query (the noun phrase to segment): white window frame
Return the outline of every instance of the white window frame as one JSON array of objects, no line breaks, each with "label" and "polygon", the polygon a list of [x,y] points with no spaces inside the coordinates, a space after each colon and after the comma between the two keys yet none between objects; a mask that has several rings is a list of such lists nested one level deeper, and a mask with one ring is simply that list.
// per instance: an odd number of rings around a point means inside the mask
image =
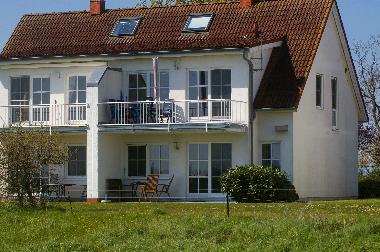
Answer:
[{"label": "white window frame", "polygon": [[[87,160],[88,153],[87,152],[87,147],[86,150],[86,176],[69,176],[68,173],[68,161],[65,162],[64,177],[66,179],[83,179],[87,178],[88,171],[87,168],[88,163]],[[67,147],[85,147],[88,145],[84,144],[68,144]]]},{"label": "white window frame", "polygon": [[[147,156],[149,156],[149,164],[148,168],[149,172],[147,172],[147,174],[158,175],[161,177],[166,177],[170,176],[170,145],[165,143],[159,143],[155,144],[150,144],[148,145],[149,153],[147,153]],[[152,159],[151,154],[152,145],[153,146],[158,146],[159,148],[159,155],[158,159]],[[159,166],[158,169],[159,170],[158,174],[152,174],[151,161],[158,161]],[[163,146],[167,146],[168,148],[168,158],[166,159],[161,157],[161,147]],[[161,161],[167,161],[168,163],[168,173],[161,173]]]},{"label": "white window frame", "polygon": [[[331,76],[331,94],[332,100],[333,98],[332,90],[332,86],[333,80],[335,80],[336,86],[336,95],[335,100],[336,98],[335,104],[336,102],[336,108],[333,108],[333,100],[332,101],[332,111],[331,118],[332,128],[335,132],[336,131],[339,129],[339,119],[338,121],[339,115],[339,91],[338,78],[334,76]],[[335,125],[333,124],[334,120],[333,119],[335,113]]]},{"label": "white window frame", "polygon": [[[282,155],[281,146],[281,142],[264,142],[260,144],[262,145],[261,146],[260,153],[261,153],[260,158],[261,165],[263,166],[263,160],[270,161],[270,167],[273,168],[273,161],[278,161],[280,166],[281,171],[282,169]],[[265,145],[270,145],[271,147],[271,156],[268,160],[268,158],[263,158],[263,146]],[[278,144],[280,149],[280,155],[279,159],[277,159],[273,158],[273,146],[274,144]]]},{"label": "white window frame", "polygon": [[[16,75],[14,76],[10,76],[9,83],[9,90],[8,94],[9,100],[8,98],[9,104],[10,105],[16,105],[27,106],[27,109],[29,114],[27,120],[27,121],[31,121],[32,117],[32,113],[30,107],[31,109],[32,103],[32,97],[31,99],[32,91],[32,81],[33,77],[29,75]],[[12,97],[12,79],[20,79],[20,83],[22,78],[29,78],[29,88],[28,93],[29,91],[29,98],[28,100],[13,100]],[[13,109],[15,108],[11,108],[11,111],[10,120],[12,120],[12,123],[16,123],[18,122],[13,122]],[[13,102],[20,103],[25,102],[27,101],[27,104],[12,104]],[[19,93],[21,93],[21,89],[20,91]],[[21,84],[20,87],[21,88]]]},{"label": "white window frame", "polygon": [[[212,13],[192,13],[194,14],[190,14],[183,30],[185,32],[207,32],[209,29],[213,20],[214,14]],[[192,24],[193,19],[197,19],[198,18],[204,19],[204,18],[208,19],[206,24],[202,26],[191,27],[191,22]]]},{"label": "white window frame", "polygon": [[[315,104],[317,109],[322,110],[324,109],[324,75],[319,73],[317,73],[316,76],[315,82],[316,80],[315,87],[315,94],[317,97],[317,77],[321,77],[321,93],[320,102],[320,106],[319,106],[316,104]],[[316,98],[315,101],[316,103]]]},{"label": "white window frame", "polygon": [[[164,179],[169,178],[172,174],[172,170],[170,166],[171,148],[170,143],[165,142],[163,143],[126,143],[124,153],[126,153],[124,160],[124,166],[123,177],[128,180],[128,179],[133,180],[142,180],[147,178],[145,177],[151,175],[150,158],[150,147],[153,145],[167,145],[169,149],[169,173],[160,175],[160,179]],[[146,176],[135,176],[129,176],[129,161],[128,148],[134,146],[145,146],[146,149]],[[156,175],[158,174],[153,174]]]},{"label": "white window frame", "polygon": [[[231,144],[231,169],[234,165],[233,152],[233,146],[234,146],[232,142],[215,141],[213,142],[188,142],[187,145],[187,151],[186,149],[187,155],[186,175],[187,193],[188,195],[195,198],[204,196],[207,197],[211,196],[218,197],[224,195],[221,191],[221,193],[213,193],[212,190],[212,157],[211,153],[212,149],[211,149],[212,144]],[[208,146],[208,175],[206,176],[191,176],[189,175],[189,171],[190,161],[200,161],[198,160],[190,160],[189,152],[190,150],[190,145],[193,145],[191,144],[201,145],[203,144]],[[208,189],[207,193],[190,193],[190,178],[206,178],[207,176],[208,182]],[[198,185],[198,190],[199,188],[199,183]]]},{"label": "white window frame", "polygon": [[213,67],[193,68],[188,68],[186,72],[186,96],[189,101],[190,99],[190,72],[193,71],[198,73],[198,82],[197,87],[199,88],[200,87],[199,82],[199,72],[203,71],[207,72],[208,76],[207,85],[206,84],[207,90],[207,99],[211,99],[212,93],[212,86],[211,82],[212,76],[212,71],[215,70],[230,70],[231,74],[231,98],[230,98],[232,101],[233,87],[233,68],[230,66],[219,66],[217,67]]},{"label": "white window frame", "polygon": [[[198,91],[198,99],[193,101],[204,101],[203,99],[199,99],[199,88],[202,87],[206,87],[207,89],[207,100],[211,100],[212,98],[212,71],[215,70],[230,70],[231,74],[231,98],[228,100],[232,100],[233,88],[233,68],[230,66],[219,66],[217,67],[211,67],[195,68],[191,68],[187,69],[186,74],[186,97],[189,101],[190,99],[190,88],[193,87],[197,87]],[[194,120],[214,117],[212,110],[212,103],[210,102],[205,102],[207,106],[207,115],[202,115],[192,116],[188,115],[191,120]],[[199,85],[200,76],[199,72],[203,72],[201,71],[207,72],[207,83],[205,86],[201,85]],[[190,86],[190,72],[197,72],[197,85],[195,86]],[[199,107],[201,103],[198,103],[198,109],[199,111]]]},{"label": "white window frame", "polygon": [[[46,105],[50,105],[51,103],[51,78],[48,76],[34,76],[32,77],[31,78],[31,103],[33,106]],[[48,93],[49,95],[49,102],[48,104],[42,103],[38,104],[34,104],[34,95],[35,93],[41,95],[41,103],[42,101],[42,94],[44,94]],[[34,80],[36,79],[40,79],[41,81],[41,89],[42,90],[34,92]],[[49,81],[49,91],[43,91],[42,88],[42,79],[48,79]]]},{"label": "white window frame", "polygon": [[[87,81],[89,77],[85,74],[81,73],[76,74],[75,72],[75,74],[71,74],[68,76],[67,77],[66,94],[67,94],[66,98],[67,104],[75,105],[76,104],[86,104],[87,102]],[[86,85],[85,90],[79,89],[78,80],[79,77],[85,77],[86,79]],[[85,91],[86,93],[86,101],[83,103],[78,103],[78,92],[81,91]],[[73,77],[77,77],[77,89],[75,90],[71,90],[70,87],[70,78]],[[70,99],[69,94],[70,96],[70,91],[76,91],[76,95],[77,99],[76,98],[76,103],[70,103]]]},{"label": "white window frame", "polygon": [[[51,115],[50,111],[51,99],[51,80],[50,76],[35,76],[31,77],[31,93],[30,97],[31,101],[30,100],[31,106],[31,120],[34,122],[39,122],[41,123],[50,121],[50,117]],[[40,81],[40,86],[41,90],[39,91],[35,91],[34,88],[34,81],[37,79],[41,80]],[[47,79],[49,82],[49,91],[43,91],[43,79]],[[34,104],[34,95],[36,94],[40,95],[41,103],[37,104]],[[49,103],[43,103],[43,101],[42,97],[44,94],[48,94],[49,98]]]},{"label": "white window frame", "polygon": [[[138,83],[136,88],[130,88],[130,84],[129,77],[131,75],[146,74],[147,76],[147,85],[145,89],[146,89],[146,97],[150,97],[154,98],[154,92],[153,87],[154,89],[153,71],[149,70],[138,70],[134,71],[131,71],[127,72],[127,76],[128,84],[126,92],[128,101],[132,101],[130,99],[130,89],[134,89],[137,90],[137,97],[138,95],[138,90],[144,88],[139,88]],[[169,70],[164,69],[160,69],[158,72],[158,80],[159,78],[158,85],[158,97],[160,101],[161,99],[161,90],[164,89],[168,89],[168,98],[166,99],[170,99],[170,78],[171,74]],[[165,71],[168,75],[169,80],[168,87],[161,87],[161,73],[164,73]],[[145,101],[146,100],[137,99],[135,102],[141,101]],[[138,82],[138,78],[137,76],[137,80]],[[153,94],[152,92],[151,90],[153,90]]]}]

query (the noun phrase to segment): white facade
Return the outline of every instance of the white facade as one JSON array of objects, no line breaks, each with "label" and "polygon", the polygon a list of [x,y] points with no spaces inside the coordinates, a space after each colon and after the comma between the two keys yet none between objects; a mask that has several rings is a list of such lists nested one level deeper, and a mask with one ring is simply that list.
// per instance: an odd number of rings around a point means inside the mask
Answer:
[{"label": "white facade", "polygon": [[[243,56],[243,50],[208,51],[179,54],[159,54],[159,70],[169,73],[169,101],[157,106],[154,123],[141,114],[152,104],[128,102],[131,96],[130,73],[152,73],[152,56],[146,55],[112,58],[33,60],[26,62],[0,62],[0,115],[2,127],[12,124],[11,77],[30,76],[30,97],[28,106],[32,108],[26,126],[39,126],[33,120],[33,111],[40,111],[38,107],[33,108],[33,78],[43,77],[50,78],[50,99],[49,122],[45,125],[63,133],[68,146],[86,146],[86,176],[69,176],[67,163],[59,171],[64,183],[73,184],[73,194],[80,197],[81,186],[87,185],[87,198],[94,200],[106,197],[106,179],[120,179],[126,184],[143,179],[151,172],[152,152],[152,146],[165,145],[169,153],[157,160],[169,168],[160,177],[160,183],[167,183],[174,174],[171,195],[179,199],[184,199],[221,197],[220,193],[213,191],[213,162],[229,162],[232,166],[249,164],[252,159],[255,164],[261,164],[263,159],[263,145],[279,146],[279,151],[271,162],[279,162],[281,169],[287,172],[301,198],[332,198],[357,196],[357,124],[360,119],[360,102],[354,89],[355,83],[349,76],[350,68],[345,49],[341,44],[343,35],[337,26],[336,9],[330,16],[299,105],[297,110],[256,110],[251,130],[249,126],[249,67]],[[203,105],[190,97],[190,71],[207,71],[207,113],[200,116],[190,116],[190,107]],[[85,76],[87,81],[86,95],[85,114],[81,114],[81,121],[70,115],[70,76]],[[211,71],[216,69],[230,70],[231,87],[230,98],[223,101],[213,99],[211,88]],[[141,146],[146,149],[145,162],[143,175],[130,176],[132,164],[143,163],[144,159],[130,158],[128,150],[132,146]],[[331,77],[336,77],[338,81],[338,128],[332,128]],[[318,73],[323,75],[323,107],[318,109],[315,104],[315,77]],[[230,158],[213,160],[213,144],[226,144],[231,147]],[[207,174],[194,178],[189,169],[190,162],[197,162]],[[273,47],[281,46],[280,42],[263,47],[263,68],[267,65]],[[189,148],[207,148],[207,158],[194,160]],[[258,90],[264,71],[253,72],[253,97]],[[191,184],[197,179],[199,188],[207,182],[208,192],[192,193]],[[139,106],[140,119],[137,124],[130,111],[132,106]],[[108,68],[103,76],[99,76],[100,83],[91,83],[101,68]],[[163,116],[164,108],[169,103],[171,107],[170,118]],[[63,105],[60,115],[52,113],[54,106]],[[79,164],[82,160],[78,157],[75,161]],[[253,143],[252,150],[250,143],[251,136]],[[117,115],[111,113],[112,108]],[[54,120],[61,122],[54,124]],[[138,173],[143,172],[136,168]]]}]

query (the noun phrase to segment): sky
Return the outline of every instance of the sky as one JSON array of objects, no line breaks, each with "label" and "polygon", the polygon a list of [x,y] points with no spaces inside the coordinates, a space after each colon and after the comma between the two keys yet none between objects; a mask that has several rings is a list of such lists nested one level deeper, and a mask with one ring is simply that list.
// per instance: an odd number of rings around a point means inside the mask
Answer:
[{"label": "sky", "polygon": [[[89,0],[1,0],[0,19],[0,48],[1,50],[12,33],[23,14],[32,13],[61,12],[64,11],[70,11],[85,10],[89,8]],[[348,38],[350,44],[360,41],[366,40],[373,34],[380,34],[380,0],[337,0],[341,13]],[[131,7],[136,4],[136,0],[107,0],[106,4],[107,8],[120,8]]]}]

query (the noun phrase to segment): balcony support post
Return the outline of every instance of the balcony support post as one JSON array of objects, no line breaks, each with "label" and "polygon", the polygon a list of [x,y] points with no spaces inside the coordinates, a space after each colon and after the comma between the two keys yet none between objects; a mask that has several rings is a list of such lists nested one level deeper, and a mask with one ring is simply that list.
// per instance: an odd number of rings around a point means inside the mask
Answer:
[{"label": "balcony support post", "polygon": [[87,114],[88,128],[87,135],[87,201],[91,202],[98,201],[99,197],[99,157],[98,153],[99,133],[97,124],[98,116],[98,86],[87,86],[87,103],[88,101]]}]

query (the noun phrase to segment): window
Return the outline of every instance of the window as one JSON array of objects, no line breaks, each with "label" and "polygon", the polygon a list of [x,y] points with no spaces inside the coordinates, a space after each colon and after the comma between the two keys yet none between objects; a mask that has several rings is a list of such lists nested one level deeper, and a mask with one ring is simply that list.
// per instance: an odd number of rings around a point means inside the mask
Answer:
[{"label": "window", "polygon": [[150,164],[151,174],[160,175],[169,174],[169,146],[167,145],[151,145],[150,148]]},{"label": "window", "polygon": [[[204,117],[209,115],[209,102],[205,101],[210,97],[217,100],[221,99],[230,100],[231,98],[231,69],[215,69],[210,71],[203,70],[199,71],[191,70],[190,69],[188,79],[189,99],[193,101],[189,103],[189,116],[193,118],[198,117]],[[230,103],[223,101],[212,101],[210,104],[212,107],[212,116],[215,117],[215,116],[219,117],[224,116],[228,117],[230,114]],[[211,80],[209,83],[209,71],[211,76]]]},{"label": "window", "polygon": [[203,102],[198,102],[201,100],[208,100],[208,71],[189,71],[189,99],[193,101],[189,103],[189,112],[191,117],[203,117],[208,115],[208,106],[207,101]]},{"label": "window", "polygon": [[[139,72],[135,73],[129,73],[129,101],[145,101],[147,97],[154,97],[154,81],[152,72]],[[159,76],[159,80],[158,95],[161,100],[165,100],[169,99],[169,71],[160,71]]]},{"label": "window", "polygon": [[208,179],[208,144],[190,144],[189,147],[189,193],[208,193],[209,182]]},{"label": "window", "polygon": [[11,109],[11,117],[12,123],[17,122],[29,121],[29,110],[30,88],[30,80],[29,76],[24,76],[20,77],[11,77],[11,95],[10,99],[13,106]]},{"label": "window", "polygon": [[141,20],[141,18],[127,18],[125,19],[120,19],[117,23],[112,33],[112,36],[129,36],[134,35]]},{"label": "window", "polygon": [[50,79],[48,78],[33,78],[33,121],[49,121],[49,106],[45,106],[50,104]]},{"label": "window", "polygon": [[332,78],[331,81],[332,99],[332,127],[336,129],[338,126],[338,93],[337,78]]},{"label": "window", "polygon": [[210,144],[190,144],[189,147],[189,193],[195,194],[212,193],[221,193],[220,182],[220,178],[232,165],[232,144],[228,143],[212,143]]},{"label": "window", "polygon": [[317,75],[316,76],[316,107],[320,109],[323,108],[323,76],[319,74]]},{"label": "window", "polygon": [[228,144],[215,143],[211,144],[211,187],[212,193],[219,193],[221,192],[220,181],[220,177],[227,171],[232,167],[232,144]]},{"label": "window", "polygon": [[67,175],[70,176],[78,177],[82,176],[86,176],[86,146],[69,146],[69,158],[67,168]]},{"label": "window", "polygon": [[280,155],[280,143],[272,143],[268,144],[262,144],[262,166],[267,167],[277,168],[281,168]]},{"label": "window", "polygon": [[139,146],[129,146],[128,149],[128,176],[134,176],[145,177],[146,175],[146,147],[145,145],[141,145]]},{"label": "window", "polygon": [[213,14],[207,13],[209,14],[196,14],[190,15],[187,21],[185,26],[184,31],[189,32],[199,32],[206,31],[208,30],[211,23],[212,22]]},{"label": "window", "polygon": [[[211,71],[211,99],[226,99],[231,100],[231,70],[227,69],[216,69]],[[230,104],[225,102],[212,102],[212,116],[229,116]]]},{"label": "window", "polygon": [[86,76],[73,76],[69,77],[69,92],[68,90],[69,96],[69,120],[85,120],[86,118],[86,106],[84,105],[86,102]]},{"label": "window", "polygon": [[[159,86],[157,91],[159,99],[161,100],[165,100],[169,99],[169,72],[167,71],[161,71],[159,74]],[[150,84],[151,82],[150,92],[149,96],[154,97],[154,87],[153,76],[152,72],[150,76],[152,80],[151,80]]]},{"label": "window", "polygon": [[73,76],[69,77],[69,104],[75,104],[82,103],[80,104],[86,103],[86,76]]}]

